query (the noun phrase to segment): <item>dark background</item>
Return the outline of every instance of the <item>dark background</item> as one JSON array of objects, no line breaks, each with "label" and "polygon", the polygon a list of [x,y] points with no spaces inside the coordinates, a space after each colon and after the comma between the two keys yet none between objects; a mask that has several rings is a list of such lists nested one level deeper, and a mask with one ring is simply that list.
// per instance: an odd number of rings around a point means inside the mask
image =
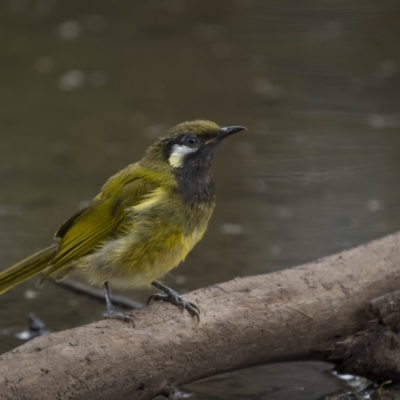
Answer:
[{"label": "dark background", "polygon": [[[218,202],[208,233],[183,264],[164,280],[181,293],[238,276],[259,274],[287,268],[342,250],[400,229],[399,71],[400,7],[399,1],[346,0],[155,0],[151,1],[51,0],[4,0],[0,2],[0,270],[49,244],[58,225],[94,196],[107,178],[128,164],[137,161],[155,137],[179,122],[198,118],[213,120],[221,125],[245,125],[250,129],[228,140],[220,150],[214,164]],[[336,399],[365,385],[357,378],[340,379],[329,372],[329,364],[295,363],[262,367],[237,372],[187,386],[175,398],[209,399]],[[101,318],[103,305],[72,294],[49,283],[39,290],[34,278],[0,297],[0,352],[4,352],[22,343],[15,335],[26,328],[27,313],[34,311],[52,332],[81,325]],[[131,297],[144,301],[150,292],[128,292]],[[394,391],[386,391],[387,400],[397,398]]]}]

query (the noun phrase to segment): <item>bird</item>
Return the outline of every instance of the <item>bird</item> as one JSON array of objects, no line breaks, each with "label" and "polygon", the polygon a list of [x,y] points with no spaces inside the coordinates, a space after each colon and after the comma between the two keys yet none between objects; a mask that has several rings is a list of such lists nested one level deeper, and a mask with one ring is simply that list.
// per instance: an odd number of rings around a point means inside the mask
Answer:
[{"label": "bird", "polygon": [[184,299],[175,291],[161,283],[158,279],[180,264],[204,234],[215,206],[215,188],[211,168],[211,163],[216,150],[224,139],[247,128],[240,126],[219,127],[216,123],[205,120],[195,120],[178,124],[156,140],[147,150],[141,160],[128,166],[108,179],[97,196],[86,206],[64,222],[55,233],[55,243],[0,272],[0,295],[18,284],[40,273],[44,273],[40,283],[50,277],[62,280],[75,270],[80,270],[90,284],[103,287],[107,308],[104,318],[127,321],[132,319],[126,313],[117,312],[111,301],[109,287],[132,289],[153,286],[162,292],[151,295],[147,303],[155,301],[169,302],[187,312],[199,322],[200,310],[197,305]]}]

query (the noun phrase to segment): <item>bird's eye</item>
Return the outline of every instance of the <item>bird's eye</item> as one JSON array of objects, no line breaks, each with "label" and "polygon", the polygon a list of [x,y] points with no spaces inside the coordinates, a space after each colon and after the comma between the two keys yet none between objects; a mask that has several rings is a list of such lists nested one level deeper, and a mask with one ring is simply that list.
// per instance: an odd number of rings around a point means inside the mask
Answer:
[{"label": "bird's eye", "polygon": [[192,136],[187,136],[184,141],[185,145],[187,145],[189,147],[197,147],[199,141],[197,137],[190,135]]}]

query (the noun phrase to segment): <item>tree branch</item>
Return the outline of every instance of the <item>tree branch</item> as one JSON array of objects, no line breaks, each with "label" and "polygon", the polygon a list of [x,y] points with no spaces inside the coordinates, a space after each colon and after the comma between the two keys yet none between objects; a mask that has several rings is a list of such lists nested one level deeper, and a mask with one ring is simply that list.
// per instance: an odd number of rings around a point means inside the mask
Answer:
[{"label": "tree branch", "polygon": [[[133,311],[136,327],[117,321],[107,320],[37,338],[0,357],[0,399],[97,399],[151,399],[166,389],[213,375],[253,365],[295,360],[328,359],[336,362],[342,372],[362,373],[379,379],[400,376],[400,362],[388,363],[388,359],[373,351],[376,342],[388,351],[388,343],[380,339],[390,335],[392,361],[400,359],[397,335],[398,322],[394,317],[398,309],[398,293],[382,299],[376,299],[400,288],[400,234],[398,233],[345,252],[285,271],[253,277],[237,279],[187,294],[185,298],[199,305],[202,312],[199,326],[187,313],[180,313],[174,305],[156,304]],[[358,359],[352,355],[365,351],[365,346],[352,346],[359,334],[375,328],[373,340],[369,337],[370,358]]]}]

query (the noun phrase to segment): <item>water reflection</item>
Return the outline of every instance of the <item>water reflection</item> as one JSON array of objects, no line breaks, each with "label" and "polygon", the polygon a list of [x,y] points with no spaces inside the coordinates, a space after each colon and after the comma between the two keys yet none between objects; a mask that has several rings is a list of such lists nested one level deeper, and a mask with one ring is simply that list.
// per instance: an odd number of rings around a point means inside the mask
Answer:
[{"label": "water reflection", "polygon": [[[400,229],[399,112],[398,2],[392,0],[337,2],[254,0],[216,1],[155,0],[143,2],[115,1],[111,4],[97,1],[10,0],[0,3],[0,105],[0,241],[1,269],[49,243],[57,225],[94,196],[107,177],[141,157],[148,145],[167,128],[187,119],[207,118],[224,125],[241,124],[249,128],[245,135],[231,139],[218,154],[215,167],[219,203],[206,237],[188,258],[186,264],[174,271],[165,281],[182,292],[242,275],[256,274],[287,268],[350,247]],[[193,391],[192,398],[301,398],[316,399],[333,392],[347,393],[348,388],[332,376],[323,375],[323,369],[293,365],[260,367],[260,373],[242,371],[182,389]],[[12,335],[25,329],[28,312],[34,311],[52,331],[80,325],[100,318],[103,307],[48,284],[41,290],[29,281],[0,298],[0,352],[20,344]],[[149,293],[129,293],[142,301]],[[232,379],[239,379],[240,385],[232,386]]]}]

